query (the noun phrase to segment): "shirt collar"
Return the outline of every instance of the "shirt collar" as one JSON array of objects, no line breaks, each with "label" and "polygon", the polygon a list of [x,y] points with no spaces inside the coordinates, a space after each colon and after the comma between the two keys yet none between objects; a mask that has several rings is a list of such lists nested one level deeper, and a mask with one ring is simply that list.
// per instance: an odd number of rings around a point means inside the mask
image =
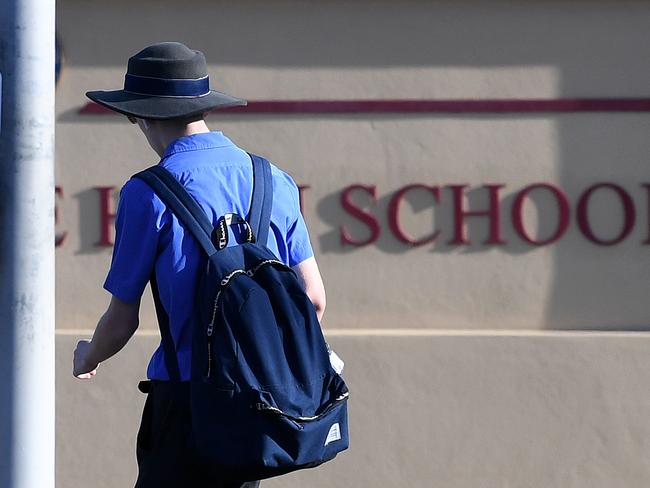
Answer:
[{"label": "shirt collar", "polygon": [[209,132],[207,133],[203,133],[180,137],[169,144],[165,151],[163,159],[175,153],[222,147],[234,146],[233,142],[220,132]]}]

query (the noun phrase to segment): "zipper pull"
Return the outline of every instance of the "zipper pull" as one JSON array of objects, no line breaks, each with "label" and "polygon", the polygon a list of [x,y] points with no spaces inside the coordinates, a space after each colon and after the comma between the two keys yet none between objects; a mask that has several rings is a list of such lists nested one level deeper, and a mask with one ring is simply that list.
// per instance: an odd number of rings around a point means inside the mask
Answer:
[{"label": "zipper pull", "polygon": [[211,343],[212,342],[208,341],[208,364],[206,378],[208,378],[209,379],[211,375],[212,363]]}]

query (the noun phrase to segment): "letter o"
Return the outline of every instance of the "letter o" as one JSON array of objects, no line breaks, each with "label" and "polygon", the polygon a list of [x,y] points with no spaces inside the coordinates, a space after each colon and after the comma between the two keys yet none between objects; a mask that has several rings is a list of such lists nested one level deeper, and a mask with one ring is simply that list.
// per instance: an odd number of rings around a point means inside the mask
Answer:
[{"label": "letter o", "polygon": [[[617,244],[621,242],[629,235],[633,228],[636,220],[636,213],[633,201],[627,192],[621,187],[612,183],[600,183],[591,186],[583,193],[579,200],[577,208],[577,223],[582,234],[590,241],[598,245],[605,246],[609,246]],[[623,206],[624,222],[620,234],[614,238],[608,240],[597,237],[592,230],[588,215],[588,206],[589,200],[594,192],[602,188],[607,188],[613,190],[619,197]]]},{"label": "letter o", "polygon": [[[532,245],[541,246],[553,243],[559,240],[564,234],[568,228],[570,220],[570,211],[568,199],[564,193],[558,188],[552,185],[544,183],[537,183],[526,187],[518,193],[513,203],[512,212],[512,220],[513,226],[521,238]],[[555,196],[558,206],[558,222],[556,231],[547,239],[539,240],[532,239],[525,228],[523,220],[523,204],[529,193],[537,189],[547,189]]]}]

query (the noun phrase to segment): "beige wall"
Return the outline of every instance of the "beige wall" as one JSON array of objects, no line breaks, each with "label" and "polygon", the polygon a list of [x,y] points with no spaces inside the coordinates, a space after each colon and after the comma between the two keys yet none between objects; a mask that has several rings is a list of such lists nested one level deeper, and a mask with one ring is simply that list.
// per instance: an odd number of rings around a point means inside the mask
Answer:
[{"label": "beige wall", "polygon": [[[271,482],[269,486],[441,486],[450,487],[645,486],[650,470],[643,456],[650,399],[643,386],[646,334],[563,332],[557,330],[646,330],[649,316],[646,305],[648,198],[641,184],[650,181],[646,165],[650,148],[648,113],[517,114],[513,115],[465,114],[213,115],[210,122],[248,150],[264,154],[311,188],[305,195],[305,214],[329,294],[325,326],[347,362],[351,392],[353,448],[331,467]],[[155,324],[149,300],[143,306],[142,333],[88,385],[73,381],[66,370],[77,329],[90,330],[109,299],[100,288],[110,261],[110,249],[93,246],[99,238],[99,201],[94,186],[119,186],[134,172],[157,161],[139,133],[121,117],[80,115],[85,90],[120,87],[126,59],[141,47],[160,40],[180,40],[207,53],[213,87],[251,100],[320,99],[649,97],[650,69],[642,51],[650,39],[650,2],[470,2],[87,2],[64,0],[58,6],[58,29],[66,59],[57,91],[57,182],[65,191],[59,202],[60,227],[69,237],[57,251],[58,405],[58,478],[60,487],[82,486],[89,473],[102,473],[97,486],[124,486],[133,476],[132,443],[142,400],[134,387],[155,344]],[[438,242],[412,250],[389,233],[385,212],[392,193],[409,183],[470,185],[468,206],[486,206],[485,184],[503,184],[501,208],[505,246],[482,246],[488,229],[484,221],[469,221],[472,246],[449,246],[452,233],[451,191],[445,187],[435,208],[426,193],[413,194],[401,210],[405,230],[416,235],[435,225],[443,231]],[[618,183],[633,197],[638,220],[629,238],[614,247],[595,246],[581,235],[574,220],[578,197],[588,186],[603,181]],[[516,192],[537,181],[556,185],[569,196],[573,217],[567,235],[553,245],[536,248],[518,239],[509,218]],[[376,184],[379,200],[374,210],[384,231],[378,242],[363,248],[341,247],[339,226],[344,225],[360,239],[365,230],[340,208],[340,191],[353,183]],[[621,226],[620,204],[610,196],[598,195],[589,214],[599,235],[612,236]],[[554,213],[547,199],[535,197],[539,211],[527,204],[526,224],[548,234]],[[100,463],[93,450],[104,445],[116,454],[110,465]]]},{"label": "beige wall", "polygon": [[[645,127],[646,114],[605,114],[547,115],[268,115],[214,116],[211,123],[246,148],[266,155],[312,189],[306,192],[305,213],[330,295],[327,327],[393,328],[396,321],[413,327],[509,329],[643,327],[647,320],[644,283],[650,269],[643,259],[649,248],[639,242],[648,237],[648,201],[640,184],[649,180],[644,165],[650,146]],[[107,4],[62,2],[58,29],[68,59],[58,89],[58,180],[66,193],[61,203],[62,225],[71,235],[59,252],[59,327],[84,328],[106,300],[99,288],[110,258],[110,249],[97,249],[99,202],[93,186],[119,186],[136,170],[157,161],[140,134],[121,117],[78,115],[86,89],[119,87],[124,73],[124,60],[138,48],[156,40],[174,38],[206,50],[215,87],[252,99],[465,98],[549,98],[599,96],[645,96],[650,85],[650,74],[636,56],[643,43],[648,12],[644,3],[544,4],[402,3],[349,5],[315,2],[308,9],[302,4],[247,3],[243,5],[192,2],[171,16],[168,8],[148,9],[146,2],[128,6],[134,17],[121,19],[121,2]],[[530,183],[547,182],[560,186],[570,198],[573,212],[580,193],[601,180],[621,184],[635,199],[639,218],[633,234],[621,245],[601,249],[579,235],[574,216],[569,231],[559,243],[536,249],[516,236],[509,219],[513,196]],[[443,231],[437,243],[412,250],[390,234],[385,217],[388,199],[399,187],[416,181],[434,185],[469,184],[475,207],[485,206],[483,184],[504,183],[502,207],[505,246],[451,246],[451,192],[445,189],[435,212],[428,194],[412,194],[414,212],[405,204],[402,214],[407,231],[422,236],[435,224]],[[352,183],[376,184],[380,200],[375,211],[384,231],[377,244],[358,249],[339,245],[339,226],[345,224],[360,239],[366,230],[340,209],[340,191]],[[619,202],[603,195],[600,208],[594,198],[593,220],[602,236],[613,236],[620,227]],[[485,218],[469,221],[469,233],[477,243],[486,237]],[[68,291],[81,275],[89,289],[80,304]],[[546,226],[551,226],[555,215],[540,200]]]},{"label": "beige wall", "polygon": [[[550,488],[644,488],[650,475],[648,456],[650,430],[646,372],[650,367],[648,335],[568,334],[527,336],[329,337],[330,342],[347,360],[346,379],[350,386],[351,448],[323,467],[262,483],[274,488],[291,487],[474,488]],[[57,372],[59,401],[57,449],[58,487],[84,487],[90,478],[96,488],[130,487],[137,475],[133,447],[144,396],[134,388],[155,340],[146,336],[129,344],[118,360],[108,362],[92,383],[81,387],[66,371],[75,340],[60,336],[58,343],[62,369]]]}]

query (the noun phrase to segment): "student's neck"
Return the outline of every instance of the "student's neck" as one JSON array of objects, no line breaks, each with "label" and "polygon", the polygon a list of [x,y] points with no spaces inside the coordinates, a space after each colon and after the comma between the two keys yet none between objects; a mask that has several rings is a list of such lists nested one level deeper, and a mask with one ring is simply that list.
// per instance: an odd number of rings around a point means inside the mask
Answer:
[{"label": "student's neck", "polygon": [[184,126],[180,126],[174,127],[175,126],[162,127],[160,128],[158,142],[158,152],[161,157],[165,150],[172,142],[181,137],[210,132],[210,130],[204,120],[197,120],[199,121],[192,122]]},{"label": "student's neck", "polygon": [[211,132],[204,120],[200,120],[198,121],[192,122],[186,125],[184,130],[182,136],[187,136],[197,134]]}]

